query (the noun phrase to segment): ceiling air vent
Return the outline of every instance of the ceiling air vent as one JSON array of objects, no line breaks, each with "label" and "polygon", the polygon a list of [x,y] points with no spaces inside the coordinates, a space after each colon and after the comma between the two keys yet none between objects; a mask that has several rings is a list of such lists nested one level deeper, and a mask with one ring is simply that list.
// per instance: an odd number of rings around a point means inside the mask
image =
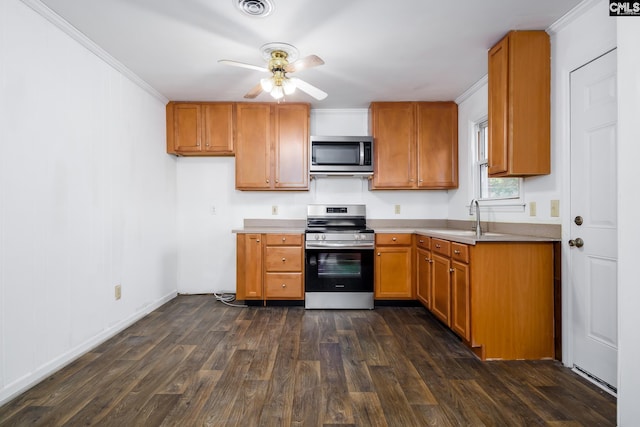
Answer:
[{"label": "ceiling air vent", "polygon": [[236,4],[237,8],[245,14],[254,17],[265,17],[269,15],[273,12],[274,8],[273,2],[270,0],[233,0]]}]

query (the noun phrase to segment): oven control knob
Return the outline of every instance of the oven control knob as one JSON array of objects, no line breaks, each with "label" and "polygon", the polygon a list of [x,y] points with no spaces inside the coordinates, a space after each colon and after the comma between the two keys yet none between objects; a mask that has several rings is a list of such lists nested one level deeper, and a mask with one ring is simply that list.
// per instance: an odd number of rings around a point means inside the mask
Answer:
[{"label": "oven control knob", "polygon": [[322,240],[326,240],[326,235],[324,234],[322,234]]},{"label": "oven control knob", "polygon": [[361,236],[358,234],[354,234],[354,239],[357,240],[361,240]]},{"label": "oven control knob", "polygon": [[319,240],[320,236],[317,234],[315,234],[314,237],[315,240]]}]

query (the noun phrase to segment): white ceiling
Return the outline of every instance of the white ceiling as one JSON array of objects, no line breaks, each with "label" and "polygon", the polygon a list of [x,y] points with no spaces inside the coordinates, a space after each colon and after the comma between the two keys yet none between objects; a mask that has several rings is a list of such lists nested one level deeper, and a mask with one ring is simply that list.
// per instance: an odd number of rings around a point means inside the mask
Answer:
[{"label": "white ceiling", "polygon": [[[229,101],[247,101],[242,97],[265,75],[258,71],[220,64],[217,60],[228,59],[264,66],[260,46],[269,42],[287,42],[297,47],[301,57],[316,53],[326,64],[315,68],[299,71],[294,75],[330,94],[324,101],[318,101],[299,91],[286,100],[312,103],[312,108],[365,108],[372,101],[427,100],[454,100],[487,73],[487,50],[511,29],[545,29],[577,5],[582,0],[463,0],[459,1],[413,0],[274,0],[275,10],[269,17],[261,18],[247,16],[236,8],[236,0],[41,0],[49,7],[170,100]],[[262,93],[255,101],[273,101],[268,94]]]}]

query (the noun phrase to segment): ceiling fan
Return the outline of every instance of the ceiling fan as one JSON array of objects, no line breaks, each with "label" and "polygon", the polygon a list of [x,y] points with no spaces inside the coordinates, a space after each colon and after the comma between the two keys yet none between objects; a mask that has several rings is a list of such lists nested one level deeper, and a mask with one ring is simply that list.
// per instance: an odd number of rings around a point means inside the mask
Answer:
[{"label": "ceiling fan", "polygon": [[264,91],[269,93],[275,99],[280,99],[286,95],[290,95],[295,92],[296,88],[319,100],[325,99],[328,95],[318,88],[296,77],[289,77],[287,74],[324,64],[323,60],[314,54],[298,59],[298,50],[290,44],[278,42],[264,44],[260,49],[264,59],[268,62],[267,66],[259,66],[236,61],[223,59],[218,61],[223,64],[272,73],[271,77],[263,78],[243,98],[253,99]]}]

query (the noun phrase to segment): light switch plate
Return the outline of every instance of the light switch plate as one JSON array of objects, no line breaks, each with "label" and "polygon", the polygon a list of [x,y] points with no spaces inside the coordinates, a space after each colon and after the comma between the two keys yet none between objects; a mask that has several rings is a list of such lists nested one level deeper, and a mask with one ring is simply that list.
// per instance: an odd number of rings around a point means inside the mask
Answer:
[{"label": "light switch plate", "polygon": [[529,215],[533,217],[537,215],[537,206],[535,201],[533,201],[529,203]]},{"label": "light switch plate", "polygon": [[560,216],[559,209],[559,200],[551,200],[550,205],[550,216],[553,217],[558,217]]}]

